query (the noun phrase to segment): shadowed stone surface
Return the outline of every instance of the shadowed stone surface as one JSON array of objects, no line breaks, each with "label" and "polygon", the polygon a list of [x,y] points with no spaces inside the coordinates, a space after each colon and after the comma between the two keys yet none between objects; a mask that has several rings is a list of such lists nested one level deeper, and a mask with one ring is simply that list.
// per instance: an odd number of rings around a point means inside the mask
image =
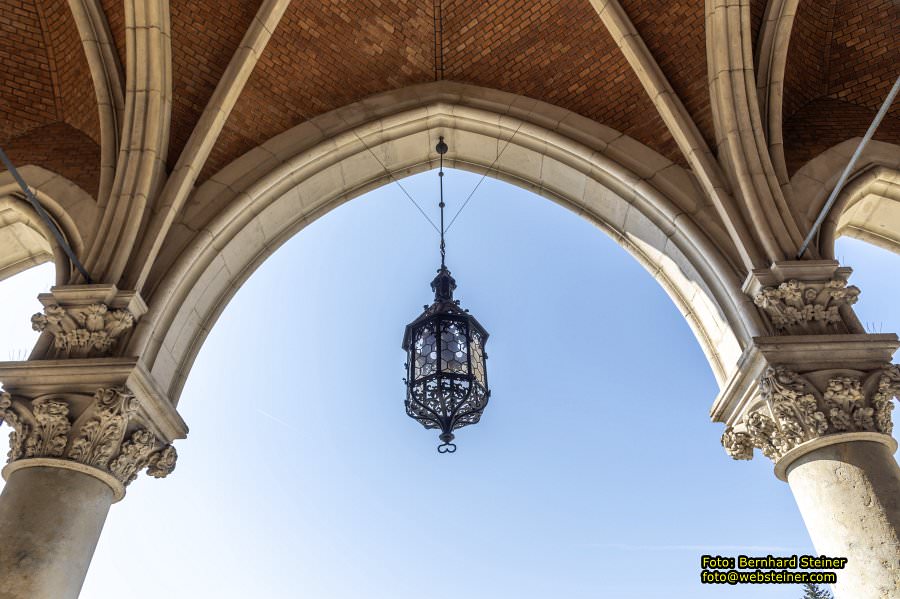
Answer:
[{"label": "shadowed stone surface", "polygon": [[0,496],[0,593],[0,599],[74,599],[78,596],[113,498],[113,493],[110,487],[94,477],[74,471],[44,467],[19,469],[11,474]]},{"label": "shadowed stone surface", "polygon": [[900,596],[900,540],[897,535],[900,525],[900,470],[888,447],[880,443],[868,441],[856,441],[832,445],[815,450],[797,459],[788,469],[788,480],[816,550],[830,557],[856,556],[849,560],[845,569],[837,572],[838,583],[834,588],[840,597],[874,597],[890,599]]}]

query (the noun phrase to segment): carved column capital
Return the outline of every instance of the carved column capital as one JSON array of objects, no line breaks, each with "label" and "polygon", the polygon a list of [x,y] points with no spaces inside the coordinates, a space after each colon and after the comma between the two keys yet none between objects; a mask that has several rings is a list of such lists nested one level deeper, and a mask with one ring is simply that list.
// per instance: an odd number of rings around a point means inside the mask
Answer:
[{"label": "carved column capital", "polygon": [[829,279],[824,281],[806,282],[794,279],[781,283],[776,287],[765,287],[753,297],[754,303],[765,311],[778,334],[806,334],[843,328],[845,333],[847,328],[840,312],[841,307],[850,306],[856,303],[860,290],[854,286],[848,286],[846,281],[838,279]]},{"label": "carved column capital", "polygon": [[896,335],[867,335],[852,309],[861,290],[846,283],[852,271],[833,260],[796,260],[773,263],[770,268],[753,270],[742,288],[760,310],[768,327],[768,336],[754,337],[741,359],[740,367],[717,399],[712,411],[713,418],[727,425],[721,440],[727,453],[736,459],[752,459],[754,447],[776,463],[776,475],[784,479],[787,466],[803,452],[832,443],[866,439],[894,445],[890,413],[897,386],[898,369],[889,362],[899,343]]},{"label": "carved column capital", "polygon": [[177,411],[141,363],[134,358],[93,358],[89,359],[37,360],[22,362],[0,362],[0,377],[6,390],[0,393],[0,416],[11,428],[8,462],[2,473],[5,478],[21,468],[44,466],[75,470],[95,477],[109,485],[117,501],[123,497],[127,486],[144,470],[154,478],[166,477],[175,468],[177,454],[172,441],[186,436],[187,428]]},{"label": "carved column capital", "polygon": [[12,427],[8,464],[4,470],[4,476],[20,468],[35,466],[52,466],[77,470],[101,479],[112,487],[117,501],[123,497],[125,487],[133,481],[141,470],[146,469],[153,477],[164,477],[174,470],[177,454],[174,447],[148,430],[138,415],[139,402],[131,391],[122,387],[98,388],[90,398],[82,394],[53,394],[29,400],[3,392],[0,396],[0,416]]},{"label": "carved column capital", "polygon": [[726,428],[721,440],[726,451],[733,459],[751,460],[754,447],[777,464],[776,472],[781,478],[788,464],[780,463],[788,454],[804,447],[815,447],[856,438],[862,440],[877,440],[891,446],[893,398],[900,395],[900,365],[888,364],[869,371],[830,369],[799,374],[784,367],[768,367],[758,382],[758,399],[746,407],[735,423]]},{"label": "carved column capital", "polygon": [[40,332],[49,332],[53,337],[53,347],[59,355],[83,357],[95,355],[108,355],[119,337],[125,332],[131,329],[134,323],[134,316],[126,310],[111,309],[107,304],[97,303],[78,307],[63,307],[57,304],[46,305],[43,312],[34,314],[31,319],[33,330]]},{"label": "carved column capital", "polygon": [[47,294],[41,294],[38,298],[44,306],[43,312],[34,314],[31,319],[33,330],[48,334],[38,342],[33,358],[83,358],[114,355],[123,346],[135,323],[146,311],[146,306],[137,293],[118,290],[114,285],[76,285],[78,286],[55,287]]},{"label": "carved column capital", "polygon": [[857,302],[860,290],[846,282],[853,270],[841,266],[835,261],[825,260],[776,262],[771,268],[753,270],[743,289],[761,310],[775,335],[859,334],[865,332],[852,310],[851,306]]}]

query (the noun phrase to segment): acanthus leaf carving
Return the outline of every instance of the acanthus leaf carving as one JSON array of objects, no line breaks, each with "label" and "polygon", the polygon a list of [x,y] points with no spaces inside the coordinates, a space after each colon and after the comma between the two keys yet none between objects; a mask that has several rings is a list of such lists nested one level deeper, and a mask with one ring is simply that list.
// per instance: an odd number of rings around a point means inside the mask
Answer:
[{"label": "acanthus leaf carving", "polygon": [[722,437],[722,443],[727,453],[736,459],[750,459],[753,451],[746,448],[747,442],[775,462],[799,445],[826,435],[850,432],[877,432],[890,434],[892,429],[890,413],[893,408],[892,399],[900,394],[900,366],[890,365],[866,376],[879,376],[874,392],[868,399],[865,390],[873,387],[872,383],[864,384],[861,378],[842,374],[828,378],[824,390],[820,392],[807,377],[781,367],[768,368],[759,381],[760,399],[734,427],[728,427]]},{"label": "acanthus leaf carving", "polygon": [[832,332],[843,324],[840,307],[856,304],[860,291],[856,286],[848,286],[844,279],[832,279],[827,281],[809,282],[794,280],[785,281],[776,287],[765,287],[754,296],[754,303],[766,312],[778,333],[797,334],[805,334],[817,332]]},{"label": "acanthus leaf carving", "polygon": [[784,443],[775,423],[771,418],[759,412],[753,412],[747,419],[745,423],[751,443],[762,451],[765,456],[774,459],[778,456]]},{"label": "acanthus leaf carving", "polygon": [[770,406],[773,414],[780,425],[779,440],[784,452],[814,436],[821,434],[828,428],[825,416],[818,408],[816,400],[809,387],[798,374],[783,368],[769,368],[759,383],[763,398]]},{"label": "acanthus leaf carving", "polygon": [[63,355],[83,357],[93,355],[106,355],[110,353],[119,337],[134,326],[134,316],[126,309],[112,309],[107,305],[100,302],[83,306],[63,307],[57,304],[52,304],[45,307],[43,313],[34,314],[31,320],[33,329],[39,332],[49,331],[53,336],[55,349]]},{"label": "acanthus leaf carving", "polygon": [[148,464],[147,473],[155,478],[164,478],[173,472],[175,468],[177,459],[177,452],[173,445],[167,445],[161,450],[151,455]]},{"label": "acanthus leaf carving", "polygon": [[122,441],[129,418],[136,412],[138,406],[135,398],[126,387],[100,388],[95,392],[91,418],[81,427],[69,450],[69,458],[82,463],[102,468],[107,466]]},{"label": "acanthus leaf carving", "polygon": [[25,441],[23,453],[25,457],[57,457],[62,456],[66,446],[71,425],[68,419],[69,408],[66,402],[43,398],[32,402],[32,412],[35,424]]},{"label": "acanthus leaf carving", "polygon": [[67,400],[57,397],[43,397],[30,401],[14,398],[8,393],[0,391],[0,417],[11,426],[9,462],[34,458],[53,458],[78,462],[111,474],[126,486],[134,480],[142,469],[147,468],[148,474],[156,478],[163,478],[174,470],[178,454],[173,446],[162,442],[146,428],[136,427],[126,440],[127,430],[133,427],[132,420],[138,411],[139,403],[133,393],[126,387],[110,387],[97,389],[90,404],[73,424],[70,420],[70,408]]},{"label": "acanthus leaf carving", "polygon": [[735,460],[750,460],[753,456],[753,444],[749,435],[745,433],[737,433],[730,429],[723,433],[721,441],[723,446],[728,454]]},{"label": "acanthus leaf carving", "polygon": [[9,436],[10,450],[7,455],[9,462],[23,457],[25,441],[30,432],[30,428],[27,423],[22,420],[18,413],[14,410],[12,398],[9,393],[3,392],[0,395],[0,416],[12,429]]},{"label": "acanthus leaf carving", "polygon": [[879,379],[876,391],[872,397],[873,418],[876,429],[880,432],[887,434],[892,434],[893,427],[891,413],[894,408],[893,397],[900,397],[900,366],[892,364],[885,367]]},{"label": "acanthus leaf carving", "polygon": [[854,413],[863,407],[863,397],[860,380],[849,377],[837,377],[830,380],[823,395],[825,406],[828,411],[830,421],[834,430],[840,432],[855,430]]},{"label": "acanthus leaf carving", "polygon": [[157,445],[156,438],[147,429],[137,429],[131,436],[129,440],[123,443],[119,455],[110,463],[109,471],[125,485],[136,479],[138,472],[148,464],[150,455]]}]

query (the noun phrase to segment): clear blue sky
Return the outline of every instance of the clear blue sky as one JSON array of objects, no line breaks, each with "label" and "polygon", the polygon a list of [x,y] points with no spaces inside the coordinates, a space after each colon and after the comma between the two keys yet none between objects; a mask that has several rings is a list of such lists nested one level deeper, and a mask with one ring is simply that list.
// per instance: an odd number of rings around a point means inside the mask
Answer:
[{"label": "clear blue sky", "polygon": [[[448,264],[459,284],[457,296],[488,329],[489,377],[494,395],[480,424],[457,431],[458,452],[451,456],[436,453],[437,437],[404,415],[402,329],[432,300],[428,284],[438,264],[436,234],[393,184],[335,209],[293,238],[260,267],[230,303],[203,347],[178,405],[192,432],[178,444],[179,463],[166,481],[141,477],[112,509],[83,592],[84,599],[237,598],[395,599],[610,598],[623,599],[800,598],[797,586],[712,586],[699,584],[699,555],[814,552],[788,486],[773,477],[771,462],[759,455],[751,462],[732,462],[718,444],[723,425],[709,423],[708,412],[718,388],[699,346],[668,296],[634,259],[587,221],[540,197],[488,178],[448,235]],[[853,240],[840,240],[841,261],[857,269],[852,281],[861,287],[860,317],[882,331],[900,331],[895,301],[900,291],[899,257]],[[47,265],[0,284],[2,359],[34,342],[28,318],[38,307],[33,295],[53,282]],[[451,215],[479,179],[471,173],[449,170],[446,180]],[[404,184],[435,215],[436,172],[405,179]]]}]

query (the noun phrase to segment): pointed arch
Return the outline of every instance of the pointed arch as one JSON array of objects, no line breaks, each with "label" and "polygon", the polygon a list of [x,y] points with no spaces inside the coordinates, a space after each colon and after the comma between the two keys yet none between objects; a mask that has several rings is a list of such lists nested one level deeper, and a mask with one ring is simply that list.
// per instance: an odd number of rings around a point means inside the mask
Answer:
[{"label": "pointed arch", "polygon": [[[44,262],[53,261],[56,266],[57,284],[66,284],[70,270],[68,258],[56,242],[52,233],[24,197],[18,185],[9,172],[3,171],[0,175],[0,281]],[[97,207],[91,195],[63,176],[34,165],[27,165],[18,169],[43,207],[49,214],[77,255],[83,255],[85,244],[92,237],[97,215]]]},{"label": "pointed arch", "polygon": [[[900,146],[878,141],[871,141],[857,163],[856,167],[822,225],[818,243],[823,255],[833,259],[835,241],[842,235],[851,236],[900,254]],[[859,138],[854,138],[832,147],[804,165],[792,178],[792,183],[802,192],[800,196],[808,218],[813,219],[826,201],[847,161],[859,142]]]},{"label": "pointed arch", "polygon": [[[834,242],[842,235],[853,236],[900,254],[900,146],[881,141],[871,140],[856,163],[854,170],[822,225],[818,239],[818,247],[823,256],[834,259]],[[821,210],[860,141],[859,137],[846,140],[826,150],[802,166],[791,179],[796,205],[809,227]]]},{"label": "pointed arch", "polygon": [[758,315],[740,291],[739,256],[724,249],[726,234],[692,174],[629,137],[557,107],[493,90],[443,82],[386,93],[318,117],[278,136],[230,164],[196,191],[167,239],[144,293],[152,310],[140,321],[129,348],[131,355],[141,355],[163,390],[176,400],[202,342],[231,296],[266,257],[304,226],[340,204],[390,181],[383,167],[400,177],[434,168],[437,156],[433,149],[439,134],[446,137],[452,150],[445,158],[446,166],[479,171],[496,162],[492,175],[558,202],[593,222],[631,252],[664,287],[692,327],[720,383],[734,371],[742,348],[758,328]]}]

